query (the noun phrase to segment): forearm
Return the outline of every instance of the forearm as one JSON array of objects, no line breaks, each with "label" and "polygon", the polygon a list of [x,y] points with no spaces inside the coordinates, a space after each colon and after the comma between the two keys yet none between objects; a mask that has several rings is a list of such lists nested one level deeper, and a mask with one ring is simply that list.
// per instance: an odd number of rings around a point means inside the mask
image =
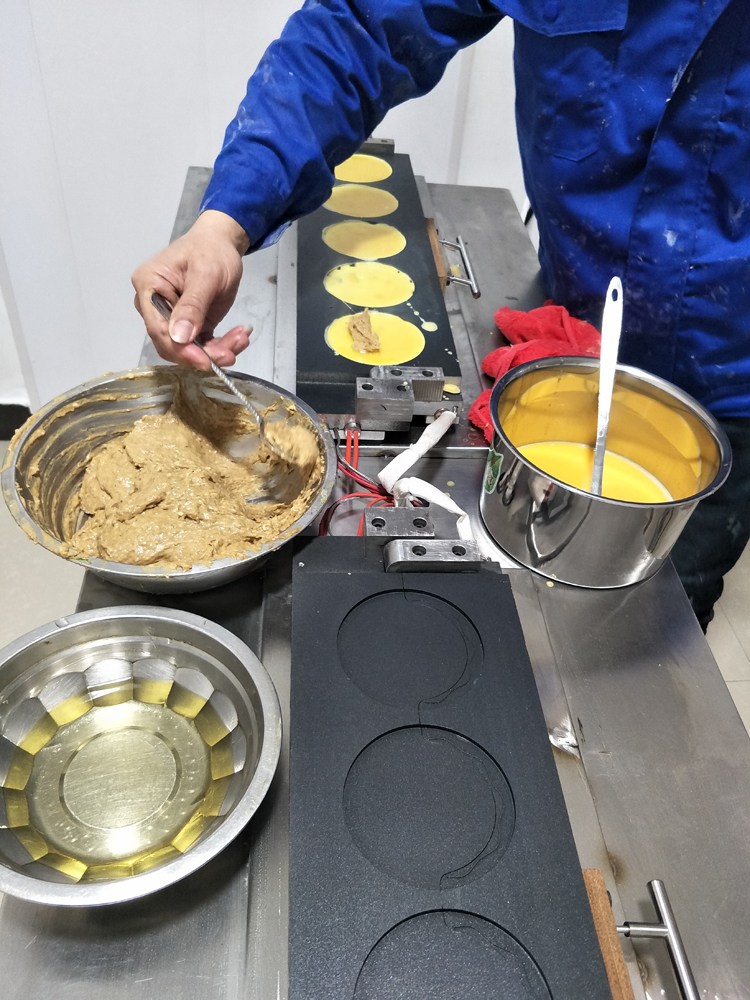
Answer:
[{"label": "forearm", "polygon": [[249,82],[246,96],[226,134],[202,208],[225,212],[244,229],[252,246],[258,244],[276,227],[315,209],[326,199],[333,182],[332,168],[352,153],[373,130],[391,107],[427,92],[439,81],[450,58],[461,48],[483,36],[502,16],[494,4],[483,0],[438,0],[429,4],[412,0],[317,0],[291,17],[280,39],[269,48]]}]

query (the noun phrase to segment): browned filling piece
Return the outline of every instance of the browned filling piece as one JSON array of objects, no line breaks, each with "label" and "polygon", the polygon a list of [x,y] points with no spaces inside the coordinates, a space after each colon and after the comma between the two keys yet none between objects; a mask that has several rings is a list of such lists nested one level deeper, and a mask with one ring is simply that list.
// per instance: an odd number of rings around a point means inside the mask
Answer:
[{"label": "browned filling piece", "polygon": [[380,347],[380,339],[373,329],[368,308],[352,316],[349,321],[349,327],[352,337],[354,349],[360,353],[369,353],[378,351]]}]

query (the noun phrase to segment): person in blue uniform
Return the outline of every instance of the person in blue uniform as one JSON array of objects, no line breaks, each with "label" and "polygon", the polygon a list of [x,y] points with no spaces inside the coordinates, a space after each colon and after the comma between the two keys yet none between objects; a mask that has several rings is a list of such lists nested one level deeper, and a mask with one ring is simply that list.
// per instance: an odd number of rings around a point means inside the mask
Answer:
[{"label": "person in blue uniform", "polygon": [[[203,368],[206,362],[191,341],[200,333],[211,336],[233,300],[241,272],[242,254],[271,242],[289,222],[317,208],[331,192],[334,166],[353,153],[393,106],[431,90],[456,52],[483,37],[504,15],[514,19],[517,129],[526,188],[539,228],[539,258],[548,295],[574,315],[597,324],[610,276],[619,274],[626,290],[621,359],[670,380],[702,402],[721,422],[733,446],[734,468],[724,489],[698,506],[672,555],[702,627],[707,626],[725,574],[738,558],[750,534],[750,22],[745,0],[437,0],[310,0],[289,19],[281,37],[268,48],[227,131],[196,223],[188,233],[135,271],[136,305],[162,358]],[[208,341],[208,349],[220,364],[231,364],[248,342],[248,330],[238,327]],[[150,305],[153,290],[176,302],[169,326]]]}]

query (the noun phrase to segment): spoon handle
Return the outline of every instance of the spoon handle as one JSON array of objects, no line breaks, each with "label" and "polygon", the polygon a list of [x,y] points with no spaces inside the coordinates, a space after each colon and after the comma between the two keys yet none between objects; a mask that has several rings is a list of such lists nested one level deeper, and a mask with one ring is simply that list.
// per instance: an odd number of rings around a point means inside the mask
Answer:
[{"label": "spoon handle", "polygon": [[591,493],[601,496],[604,462],[612,396],[618,355],[623,309],[623,287],[619,277],[613,277],[608,288],[603,312],[599,374],[597,426],[592,477]]}]

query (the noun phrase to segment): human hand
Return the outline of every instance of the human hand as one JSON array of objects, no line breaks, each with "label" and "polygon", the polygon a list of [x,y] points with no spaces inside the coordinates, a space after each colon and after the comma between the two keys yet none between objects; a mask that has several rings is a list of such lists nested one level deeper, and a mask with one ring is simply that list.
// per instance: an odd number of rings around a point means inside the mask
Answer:
[{"label": "human hand", "polygon": [[[206,370],[210,365],[202,350],[192,342],[198,338],[217,365],[228,367],[236,363],[236,356],[248,346],[251,328],[238,325],[219,337],[214,336],[214,328],[226,314],[234,301],[242,272],[242,255],[250,245],[247,235],[235,220],[221,212],[207,210],[201,214],[189,231],[135,270],[131,278],[135,291],[135,307],[141,315],[158,354],[167,361]],[[150,301],[154,291],[163,296],[173,307],[171,319],[167,321]]]}]

